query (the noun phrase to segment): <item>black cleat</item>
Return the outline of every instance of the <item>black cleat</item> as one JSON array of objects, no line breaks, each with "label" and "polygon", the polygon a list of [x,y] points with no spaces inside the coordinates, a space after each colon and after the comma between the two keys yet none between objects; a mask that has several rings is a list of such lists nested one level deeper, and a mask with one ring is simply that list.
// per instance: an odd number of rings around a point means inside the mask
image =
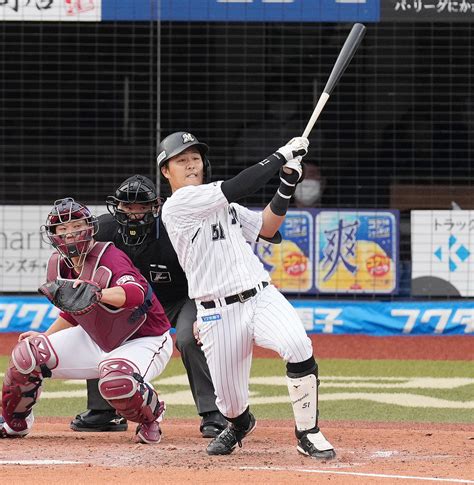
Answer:
[{"label": "black cleat", "polygon": [[216,438],[229,424],[222,414],[218,411],[211,411],[203,415],[200,426],[200,430],[203,438]]},{"label": "black cleat", "polygon": [[255,430],[256,426],[256,421],[254,415],[250,413],[250,422],[247,430],[237,430],[232,423],[214,439],[211,441],[206,450],[209,455],[230,455],[237,445],[242,446],[241,440]]},{"label": "black cleat", "polygon": [[88,410],[76,416],[74,420],[70,424],[70,428],[75,431],[82,432],[118,432],[127,431],[128,425],[126,419],[116,413],[115,410]]},{"label": "black cleat", "polygon": [[297,451],[313,458],[324,460],[329,460],[335,458],[336,454],[331,444],[326,439],[319,429],[316,433],[314,430],[303,432],[297,432],[298,443],[297,444]]}]

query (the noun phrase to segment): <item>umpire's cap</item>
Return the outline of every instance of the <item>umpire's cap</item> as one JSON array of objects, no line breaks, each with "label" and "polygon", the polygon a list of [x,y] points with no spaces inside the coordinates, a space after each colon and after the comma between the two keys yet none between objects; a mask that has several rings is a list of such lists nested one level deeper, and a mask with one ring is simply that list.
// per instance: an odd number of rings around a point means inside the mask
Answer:
[{"label": "umpire's cap", "polygon": [[206,182],[210,182],[211,174],[211,167],[207,155],[209,148],[206,144],[199,142],[195,136],[188,132],[179,131],[171,134],[162,140],[158,148],[158,154],[157,158],[158,170],[161,174],[161,169],[169,159],[181,153],[187,149],[194,146],[198,149],[203,160],[204,168],[204,178]]}]

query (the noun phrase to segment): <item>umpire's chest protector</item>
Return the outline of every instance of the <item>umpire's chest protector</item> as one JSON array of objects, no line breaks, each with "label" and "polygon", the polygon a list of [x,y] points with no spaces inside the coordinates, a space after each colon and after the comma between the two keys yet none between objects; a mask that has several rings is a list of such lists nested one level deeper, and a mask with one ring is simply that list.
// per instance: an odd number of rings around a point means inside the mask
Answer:
[{"label": "umpire's chest protector", "polygon": [[[74,315],[74,319],[88,334],[103,351],[109,352],[121,345],[143,325],[148,316],[135,308],[112,308],[98,302],[91,311],[83,315]],[[103,289],[108,288],[112,277],[112,272],[108,267],[100,266],[100,259],[112,242],[96,242],[86,258],[79,279],[93,281]],[[54,252],[48,261],[47,278],[48,282],[57,279],[61,279],[61,259],[58,253]]]}]

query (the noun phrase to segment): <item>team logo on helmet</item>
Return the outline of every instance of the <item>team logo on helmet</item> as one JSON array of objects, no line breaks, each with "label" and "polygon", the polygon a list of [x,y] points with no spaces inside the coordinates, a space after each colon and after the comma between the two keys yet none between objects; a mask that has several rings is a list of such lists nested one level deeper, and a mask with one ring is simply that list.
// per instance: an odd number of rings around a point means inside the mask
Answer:
[{"label": "team logo on helmet", "polygon": [[183,141],[183,143],[193,142],[195,141],[195,137],[192,134],[188,133],[183,133],[182,137]]}]

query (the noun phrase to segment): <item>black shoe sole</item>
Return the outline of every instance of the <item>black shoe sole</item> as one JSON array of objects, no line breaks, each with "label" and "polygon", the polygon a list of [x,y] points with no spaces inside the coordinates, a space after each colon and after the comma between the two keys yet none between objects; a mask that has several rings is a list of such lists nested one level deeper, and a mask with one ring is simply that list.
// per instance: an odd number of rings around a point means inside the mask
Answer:
[{"label": "black shoe sole", "polygon": [[330,450],[322,451],[317,455],[312,455],[303,450],[298,444],[297,446],[297,451],[302,454],[311,458],[317,459],[320,460],[330,460],[335,458],[336,454],[334,450]]},{"label": "black shoe sole", "polygon": [[205,426],[201,429],[201,433],[203,438],[215,438],[226,428],[220,428],[216,426],[210,425],[209,426]]},{"label": "black shoe sole", "polygon": [[77,432],[123,432],[128,430],[128,424],[121,424],[117,425],[117,424],[105,426],[95,427],[90,427],[78,426],[72,423],[70,425],[70,429]]}]

